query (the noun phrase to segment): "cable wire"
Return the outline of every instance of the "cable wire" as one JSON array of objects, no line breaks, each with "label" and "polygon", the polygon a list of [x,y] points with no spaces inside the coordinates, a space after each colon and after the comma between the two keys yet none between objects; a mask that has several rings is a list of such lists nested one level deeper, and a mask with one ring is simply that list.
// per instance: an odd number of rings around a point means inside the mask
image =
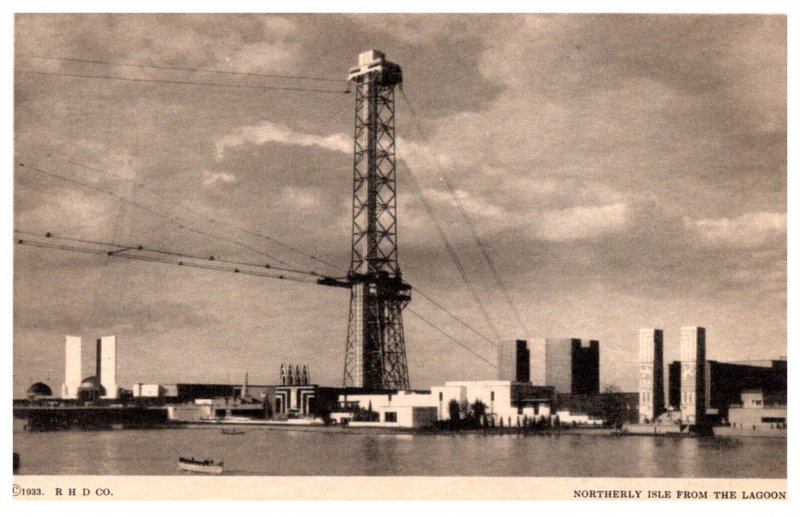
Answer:
[{"label": "cable wire", "polygon": [[[20,236],[29,236],[48,239],[45,241],[26,238],[20,238],[16,240],[16,244],[91,254],[199,268],[237,273],[248,275],[317,283],[317,280],[327,278],[315,272],[276,267],[268,264],[260,264],[201,256],[150,248],[139,245],[122,244],[109,242],[67,237],[60,237],[48,232],[44,234],[15,229],[14,233]],[[48,241],[63,241],[77,244],[66,244]]]},{"label": "cable wire", "polygon": [[438,302],[428,295],[419,289],[414,287],[413,291],[419,294],[424,298],[441,310],[456,321],[465,327],[490,344],[495,345],[493,341],[451,312],[444,307]]},{"label": "cable wire", "polygon": [[330,90],[314,88],[288,87],[253,85],[232,84],[194,81],[161,79],[148,79],[101,75],[38,71],[26,70],[18,70],[17,72],[23,74],[30,74],[48,76],[57,76],[75,78],[110,80],[124,81],[142,83],[157,83],[179,85],[204,86],[212,87],[256,90],[263,91],[272,90],[294,92],[310,92],[315,93],[338,94],[340,95],[347,92],[336,90]]},{"label": "cable wire", "polygon": [[[184,253],[153,249],[137,245],[123,244],[69,237],[60,237],[48,232],[44,234],[22,230],[13,230],[16,235],[43,238],[49,240],[71,242],[85,246],[70,245],[25,238],[20,238],[15,241],[18,245],[23,245],[41,248],[128,259],[149,262],[182,266],[194,268],[299,282],[319,284],[318,279],[326,278],[314,272],[276,268],[267,265],[204,257]],[[490,366],[496,368],[494,364],[412,309],[407,310],[459,346]],[[296,276],[242,268],[265,268],[282,271]],[[100,246],[113,249],[88,248],[87,245]],[[138,253],[151,253],[155,255],[135,254]]]},{"label": "cable wire", "polygon": [[479,308],[483,316],[495,337],[495,344],[500,341],[499,335],[490,317],[475,288],[469,278],[462,264],[444,231],[429,202],[406,161],[402,160],[398,160],[404,164],[404,169],[416,189],[420,193],[420,198],[427,213],[434,223],[438,233],[461,277]]},{"label": "cable wire", "polygon": [[138,64],[69,57],[55,57],[24,54],[18,56],[33,59],[93,64],[111,66],[148,69],[197,72],[243,76],[271,78],[293,79],[315,81],[338,83],[344,82],[342,80],[309,76],[288,75],[265,73],[233,71],[202,68],[179,67],[173,66]]},{"label": "cable wire", "polygon": [[[252,231],[245,228],[222,221],[215,218],[210,218],[199,212],[177,199],[163,194],[154,189],[148,187],[143,183],[137,182],[138,187],[164,200],[177,205],[195,216],[203,218],[212,223],[219,224],[274,243],[306,258],[327,266],[340,274],[345,273],[342,268],[267,235]],[[453,319],[488,343],[494,345],[493,341],[451,312],[427,293],[415,287],[413,290]],[[137,181],[109,171],[98,169],[87,164],[75,161],[68,158],[58,157],[49,152],[47,156],[88,169],[99,174],[109,175],[122,180],[133,182]],[[102,244],[98,242],[93,241],[93,243]],[[111,243],[101,243],[111,245]]]},{"label": "cable wire", "polygon": [[497,368],[497,366],[470,348],[459,341],[451,335],[409,307],[406,307],[406,310],[445,336],[453,342],[479,359],[483,362],[494,368]]},{"label": "cable wire", "polygon": [[[452,186],[445,176],[444,169],[439,159],[428,146],[425,146],[431,156],[434,160],[440,175],[440,179],[445,185],[450,195],[454,201],[460,214],[466,223],[475,242],[491,271],[496,282],[504,295],[506,301],[513,311],[520,326],[523,331],[525,336],[529,336],[528,330],[519,311],[510,294],[485,246],[479,237],[472,221]],[[423,141],[427,141],[427,139],[415,110],[412,105],[406,94],[401,89],[401,95],[404,99],[420,134],[423,138]]]},{"label": "cable wire", "polygon": [[52,177],[106,194],[157,217],[172,223],[181,229],[201,235],[224,241],[238,246],[271,259],[286,266],[291,266],[288,263],[276,257],[242,242],[219,235],[190,227],[178,220],[118,194],[112,191],[49,171],[33,166],[27,166],[23,163],[18,163],[19,167]]},{"label": "cable wire", "polygon": [[[145,184],[112,172],[98,169],[84,163],[82,163],[66,158],[55,158],[69,163],[82,167],[100,174],[110,175],[125,181],[136,182],[137,187],[183,209],[189,213],[213,224],[217,224],[232,229],[240,231],[244,233],[267,241],[278,245],[301,256],[332,268],[338,272],[342,271],[339,267],[270,236],[208,216],[190,207],[177,198],[165,195],[152,188],[147,187]],[[52,158],[52,153],[47,155]]]}]

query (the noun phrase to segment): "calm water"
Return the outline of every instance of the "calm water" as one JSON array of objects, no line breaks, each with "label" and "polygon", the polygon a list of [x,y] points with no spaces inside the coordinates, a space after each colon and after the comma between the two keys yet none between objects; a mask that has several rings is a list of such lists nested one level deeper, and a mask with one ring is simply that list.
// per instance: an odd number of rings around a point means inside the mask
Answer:
[{"label": "calm water", "polygon": [[687,439],[660,437],[616,437],[591,435],[533,436],[515,435],[414,435],[342,434],[249,428],[244,435],[222,435],[218,429],[133,430],[35,433],[20,431],[15,424],[14,450],[21,454],[22,464],[19,474],[132,475],[183,475],[176,467],[178,455],[224,459],[228,475],[321,475],[564,476],[653,477],[743,477],[786,478],[786,439],[740,438],[735,440]]}]

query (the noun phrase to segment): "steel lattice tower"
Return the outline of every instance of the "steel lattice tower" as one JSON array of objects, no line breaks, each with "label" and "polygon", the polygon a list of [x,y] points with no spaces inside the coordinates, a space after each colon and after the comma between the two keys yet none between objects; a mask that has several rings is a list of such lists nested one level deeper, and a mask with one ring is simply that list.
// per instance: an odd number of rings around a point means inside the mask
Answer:
[{"label": "steel lattice tower", "polygon": [[409,380],[403,331],[402,310],[410,300],[411,286],[403,282],[397,258],[396,185],[394,115],[394,88],[402,82],[401,67],[385,60],[384,53],[373,50],[359,54],[359,65],[350,69],[347,83],[355,85],[356,97],[355,112],[352,246],[351,265],[347,276],[351,287],[350,310],[344,369],[344,385],[369,389],[409,389]]}]

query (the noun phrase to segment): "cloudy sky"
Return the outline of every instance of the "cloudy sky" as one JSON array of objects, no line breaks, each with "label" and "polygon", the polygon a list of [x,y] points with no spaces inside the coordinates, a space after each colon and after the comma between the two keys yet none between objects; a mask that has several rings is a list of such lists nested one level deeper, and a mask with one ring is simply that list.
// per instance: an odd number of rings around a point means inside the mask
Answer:
[{"label": "cloudy sky", "polygon": [[[412,171],[504,339],[523,335],[441,176],[452,185],[521,314],[530,337],[583,337],[601,340],[601,382],[635,390],[639,327],[663,328],[668,360],[676,359],[680,326],[706,326],[710,359],[728,360],[772,358],[786,354],[786,20],[783,16],[565,15],[381,15],[381,22],[357,15],[20,15],[16,16],[15,109],[15,163],[15,229],[262,262],[266,253],[298,268],[342,274],[232,226],[263,234],[346,268],[349,262],[353,96],[342,93],[345,75],[361,51],[375,47],[404,68],[404,95],[397,98],[398,157]],[[14,248],[14,388],[18,397],[32,381],[44,380],[57,389],[63,381],[64,334],[81,335],[88,346],[99,335],[118,335],[118,382],[239,382],[247,370],[253,383],[277,382],[280,362],[308,363],[314,382],[337,385],[341,382],[349,300],[348,290],[18,246]],[[488,337],[492,332],[454,266],[403,165],[398,174],[400,263],[406,279]],[[494,370],[406,312],[406,341],[412,385],[418,389],[451,379],[493,378]],[[410,307],[493,363],[494,348],[417,294]],[[34,171],[32,166],[114,193],[118,197]],[[207,83],[297,88],[288,90],[217,87]],[[263,74],[333,79],[339,82],[267,77]],[[251,75],[210,73],[196,69],[243,72]],[[86,345],[85,376],[92,367]]]}]

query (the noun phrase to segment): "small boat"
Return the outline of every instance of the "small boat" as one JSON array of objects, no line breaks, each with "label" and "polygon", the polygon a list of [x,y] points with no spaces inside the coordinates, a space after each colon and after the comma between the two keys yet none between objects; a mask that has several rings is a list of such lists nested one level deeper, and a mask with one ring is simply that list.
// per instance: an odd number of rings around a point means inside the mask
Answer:
[{"label": "small boat", "polygon": [[193,457],[190,458],[180,457],[178,464],[179,469],[200,473],[213,474],[222,474],[223,470],[223,462],[215,463],[212,459],[197,460]]},{"label": "small boat", "polygon": [[245,434],[245,430],[231,429],[223,428],[222,430],[221,428],[221,433],[227,435],[236,435]]}]

